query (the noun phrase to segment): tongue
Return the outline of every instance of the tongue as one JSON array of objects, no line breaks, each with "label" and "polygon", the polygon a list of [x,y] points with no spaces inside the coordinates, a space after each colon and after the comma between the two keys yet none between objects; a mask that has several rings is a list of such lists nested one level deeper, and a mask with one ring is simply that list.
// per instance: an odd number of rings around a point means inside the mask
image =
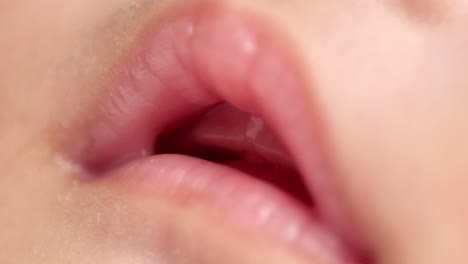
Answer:
[{"label": "tongue", "polygon": [[[228,104],[221,104],[214,107],[200,115],[178,126],[168,130],[159,137],[156,153],[167,153],[169,152],[187,154],[194,156],[211,156],[206,159],[217,161],[222,161],[254,159],[261,159],[269,163],[284,167],[293,168],[294,166],[287,152],[273,132],[265,123],[262,118],[241,111]],[[219,155],[210,155],[203,150],[214,152]]]}]

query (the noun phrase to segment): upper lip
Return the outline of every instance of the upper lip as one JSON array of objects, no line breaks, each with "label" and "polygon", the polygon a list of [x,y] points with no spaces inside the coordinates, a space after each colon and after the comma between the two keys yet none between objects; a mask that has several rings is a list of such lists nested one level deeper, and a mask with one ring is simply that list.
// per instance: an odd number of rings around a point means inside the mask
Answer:
[{"label": "upper lip", "polygon": [[[259,114],[266,119],[281,138],[294,159],[298,169],[306,175],[304,179],[318,204],[319,214],[329,224],[315,223],[329,232],[349,236],[337,216],[330,213],[336,204],[335,191],[331,186],[317,118],[311,108],[312,97],[304,87],[310,85],[303,74],[290,45],[278,37],[279,33],[237,10],[210,2],[199,2],[181,7],[176,7],[155,25],[149,26],[137,48],[130,51],[114,78],[113,87],[104,101],[92,134],[95,139],[86,151],[87,155],[83,159],[90,171],[112,175],[116,165],[126,164],[135,159],[140,161],[137,171],[156,165],[143,158],[151,155],[155,136],[160,134],[165,127],[205,107],[221,101],[225,101],[247,112]],[[123,169],[114,174],[122,174]]]}]

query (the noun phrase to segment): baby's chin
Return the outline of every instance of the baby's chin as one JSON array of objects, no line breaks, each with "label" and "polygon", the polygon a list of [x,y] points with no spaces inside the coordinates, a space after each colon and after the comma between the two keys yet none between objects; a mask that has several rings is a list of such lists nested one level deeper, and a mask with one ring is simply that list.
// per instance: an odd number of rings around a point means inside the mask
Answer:
[{"label": "baby's chin", "polygon": [[[87,194],[80,194],[85,199],[77,199],[76,203],[73,222],[67,223],[69,236],[60,242],[56,252],[60,252],[66,256],[66,263],[142,263],[207,264],[224,263],[228,264],[247,263],[310,263],[310,256],[303,255],[301,251],[272,239],[268,239],[254,231],[250,232],[234,224],[224,221],[201,207],[193,206],[175,206],[165,201],[161,201],[155,204],[154,201],[146,201],[127,195],[117,193],[103,195],[102,190],[92,188]],[[330,263],[323,260],[316,263]],[[97,199],[103,201],[96,204]],[[91,193],[100,193],[95,195]]]}]

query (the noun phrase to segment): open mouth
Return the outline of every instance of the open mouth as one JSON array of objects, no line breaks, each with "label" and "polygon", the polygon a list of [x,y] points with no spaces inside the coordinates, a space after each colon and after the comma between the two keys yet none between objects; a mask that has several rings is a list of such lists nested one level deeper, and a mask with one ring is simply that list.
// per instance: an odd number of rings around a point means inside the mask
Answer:
[{"label": "open mouth", "polygon": [[336,216],[332,189],[326,177],[323,154],[315,117],[311,115],[311,97],[300,85],[305,85],[291,55],[284,52],[287,46],[248,17],[230,9],[211,5],[189,5],[178,9],[142,33],[143,39],[136,49],[124,58],[125,64],[116,71],[114,84],[102,105],[102,113],[97,117],[99,121],[93,132],[94,142],[84,158],[90,171],[108,177],[131,174],[133,179],[138,178],[144,189],[148,186],[161,195],[171,196],[173,200],[196,200],[228,221],[287,244],[328,263],[363,263],[350,244],[354,243],[354,234],[350,234],[342,224],[345,220]]},{"label": "open mouth", "polygon": [[268,183],[284,191],[306,205],[312,206],[313,202],[298,171],[286,150],[262,118],[239,110],[225,102],[209,108],[204,112],[186,120],[163,132],[158,139],[155,154],[180,154],[198,158],[227,166],[243,172],[246,174]]}]

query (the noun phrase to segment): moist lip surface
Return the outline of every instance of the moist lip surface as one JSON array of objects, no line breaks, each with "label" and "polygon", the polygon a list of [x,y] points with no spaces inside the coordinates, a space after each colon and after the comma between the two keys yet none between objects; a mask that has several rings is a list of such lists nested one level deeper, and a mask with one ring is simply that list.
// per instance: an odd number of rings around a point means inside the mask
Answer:
[{"label": "moist lip surface", "polygon": [[352,247],[344,245],[337,218],[333,213],[333,191],[327,182],[316,124],[310,108],[310,97],[301,90],[301,76],[281,43],[256,27],[249,18],[232,9],[212,4],[191,4],[176,8],[144,33],[140,44],[124,59],[108,95],[104,100],[93,131],[93,141],[83,158],[90,172],[102,177],[124,177],[132,174],[128,181],[138,182],[142,190],[150,186],[160,197],[168,197],[175,202],[188,199],[196,201],[219,215],[223,219],[259,234],[270,237],[326,263],[354,263],[356,259]]}]

